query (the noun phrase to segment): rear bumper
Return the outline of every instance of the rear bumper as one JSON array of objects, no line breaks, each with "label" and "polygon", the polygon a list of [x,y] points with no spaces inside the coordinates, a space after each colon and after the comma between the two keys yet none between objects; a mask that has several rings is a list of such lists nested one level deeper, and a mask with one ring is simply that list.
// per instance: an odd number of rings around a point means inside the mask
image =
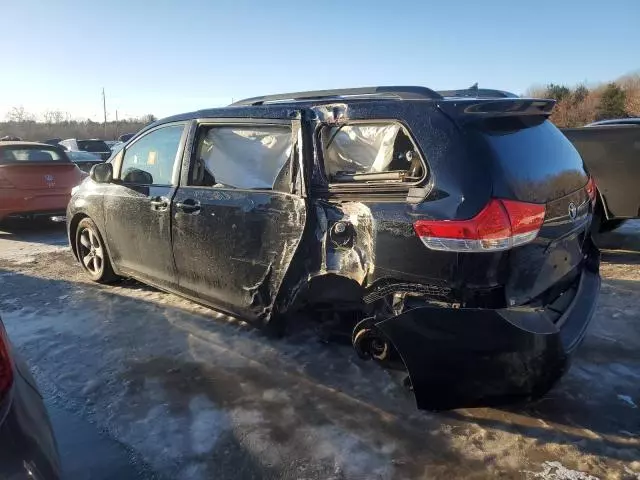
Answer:
[{"label": "rear bumper", "polygon": [[570,356],[583,339],[594,312],[600,287],[600,277],[596,266],[590,270],[585,268],[579,281],[576,294],[560,318],[553,321],[544,309],[514,308],[497,310],[483,309],[453,309],[434,307],[415,308],[375,324],[393,344],[401,356],[410,377],[418,408],[432,410],[503,404],[517,400],[537,397],[547,392],[568,369]]},{"label": "rear bumper", "polygon": [[10,216],[31,215],[64,215],[68,203],[71,197],[70,193],[43,194],[39,192],[15,189],[11,189],[10,192],[0,192],[0,220]]}]

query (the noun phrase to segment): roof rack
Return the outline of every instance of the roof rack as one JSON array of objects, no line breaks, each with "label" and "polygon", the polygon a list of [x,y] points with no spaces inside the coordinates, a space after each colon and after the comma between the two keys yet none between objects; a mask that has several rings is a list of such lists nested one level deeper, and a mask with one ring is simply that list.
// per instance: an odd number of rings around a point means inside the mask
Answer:
[{"label": "roof rack", "polygon": [[375,87],[367,87],[343,89],[322,90],[290,93],[254,97],[245,99],[232,103],[231,106],[248,106],[261,105],[267,103],[299,101],[307,101],[333,99],[343,99],[347,97],[374,97],[393,98],[401,100],[416,100],[439,99],[443,98],[440,94],[426,87],[416,86],[379,86]]},{"label": "roof rack", "polygon": [[484,98],[519,98],[516,94],[506,91],[473,87],[470,88],[454,90],[438,91],[437,93],[444,97],[461,97]]}]

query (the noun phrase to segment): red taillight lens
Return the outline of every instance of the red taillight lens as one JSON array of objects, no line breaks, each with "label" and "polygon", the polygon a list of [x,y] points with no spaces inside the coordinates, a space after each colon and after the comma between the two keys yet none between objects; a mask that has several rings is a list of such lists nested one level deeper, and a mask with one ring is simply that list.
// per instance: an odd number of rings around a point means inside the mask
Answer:
[{"label": "red taillight lens", "polygon": [[590,177],[585,187],[585,189],[592,203],[595,204],[597,192],[596,189],[596,185],[593,179],[593,177]]},{"label": "red taillight lens", "polygon": [[5,395],[12,385],[13,379],[13,368],[10,356],[6,332],[1,322],[0,325],[0,399]]},{"label": "red taillight lens", "polygon": [[427,247],[434,250],[469,252],[480,252],[505,250],[532,241],[537,235],[544,221],[545,211],[545,205],[527,203],[509,200],[492,199],[487,206],[472,219],[460,221],[441,221],[421,220],[415,221],[414,228],[416,233]]}]

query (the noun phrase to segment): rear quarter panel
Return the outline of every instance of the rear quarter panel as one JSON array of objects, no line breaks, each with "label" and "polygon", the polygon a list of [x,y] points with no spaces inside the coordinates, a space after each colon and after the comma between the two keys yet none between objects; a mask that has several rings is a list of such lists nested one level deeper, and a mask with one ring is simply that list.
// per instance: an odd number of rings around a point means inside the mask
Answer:
[{"label": "rear quarter panel", "polygon": [[[402,282],[451,287],[459,286],[458,253],[432,251],[425,247],[414,232],[413,225],[417,219],[464,219],[473,217],[486,203],[491,195],[492,183],[486,158],[469,151],[462,138],[463,132],[431,102],[381,102],[338,105],[345,114],[340,121],[365,120],[385,120],[398,121],[407,127],[427,164],[429,174],[420,186],[425,198],[417,203],[407,202],[408,189],[391,193],[379,187],[372,187],[366,191],[336,191],[326,184],[321,157],[315,165],[312,180],[312,207],[315,211],[314,240],[322,245],[318,250],[310,249],[306,257],[307,272],[311,278],[327,274],[334,274],[352,280],[366,289],[388,282]],[[348,223],[351,240],[337,240],[333,227],[340,222]],[[320,123],[331,116],[336,105],[315,108]],[[492,284],[497,282],[497,263],[491,271],[484,271],[482,282]],[[316,151],[322,150],[316,137]]]}]

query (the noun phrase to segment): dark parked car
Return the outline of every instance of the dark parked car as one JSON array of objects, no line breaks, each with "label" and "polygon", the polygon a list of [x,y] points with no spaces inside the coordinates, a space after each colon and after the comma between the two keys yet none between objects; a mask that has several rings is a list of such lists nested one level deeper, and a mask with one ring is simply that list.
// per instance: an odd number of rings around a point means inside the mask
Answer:
[{"label": "dark parked car", "polygon": [[563,132],[569,139],[580,153],[597,186],[597,203],[594,221],[594,231],[606,232],[615,229],[628,219],[640,218],[640,190],[638,186],[640,179],[640,119],[636,118],[603,121],[580,128],[563,129]]},{"label": "dark parked car", "polygon": [[595,190],[574,147],[548,119],[554,101],[496,96],[442,95],[425,87],[374,87],[277,95],[247,99],[225,108],[197,111],[160,120],[141,131],[110,161],[95,168],[70,201],[67,214],[69,239],[76,257],[93,281],[110,282],[121,276],[132,277],[281,332],[301,308],[324,313],[339,327],[350,325],[355,351],[390,368],[406,368],[419,408],[437,409],[502,402],[544,394],[564,372],[591,319],[600,285],[599,256],[589,234]]},{"label": "dark parked car", "polygon": [[59,479],[60,469],[57,448],[47,412],[32,375],[23,360],[12,348],[0,318],[0,479],[33,479],[38,480]]},{"label": "dark parked car", "polygon": [[90,152],[99,155],[103,160],[107,160],[111,155],[111,150],[104,140],[94,139],[81,140],[79,139],[67,139],[62,141],[59,143],[66,151],[79,152]]},{"label": "dark parked car", "polygon": [[104,161],[100,154],[95,153],[80,151],[67,151],[66,153],[73,163],[74,163],[84,172],[88,173],[94,165],[105,162]]},{"label": "dark parked car", "polygon": [[121,142],[125,143],[132,138],[135,134],[136,133],[126,133],[128,134],[123,134],[118,137],[118,140]]}]

